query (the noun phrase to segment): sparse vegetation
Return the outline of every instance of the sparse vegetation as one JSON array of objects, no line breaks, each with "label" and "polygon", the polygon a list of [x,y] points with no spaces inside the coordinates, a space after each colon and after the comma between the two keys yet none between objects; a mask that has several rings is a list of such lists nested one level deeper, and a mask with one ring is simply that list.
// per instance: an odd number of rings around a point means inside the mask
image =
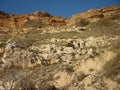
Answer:
[{"label": "sparse vegetation", "polygon": [[120,77],[115,80],[118,84],[120,84]]},{"label": "sparse vegetation", "polygon": [[35,28],[43,26],[42,25],[42,21],[40,20],[31,20],[27,22],[23,27],[27,28],[34,27]]},{"label": "sparse vegetation", "polygon": [[77,79],[78,81],[82,81],[86,76],[84,72],[79,72],[78,76],[77,74]]},{"label": "sparse vegetation", "polygon": [[[113,21],[115,20],[106,19],[102,19],[100,20],[99,20],[95,22],[89,24],[88,28],[89,28],[92,30],[88,32],[90,33],[90,34],[95,36],[99,36],[104,34],[105,35],[111,36],[116,35],[120,35],[120,31],[119,24],[115,22]],[[108,32],[109,32],[109,33],[108,34]]]},{"label": "sparse vegetation", "polygon": [[66,67],[66,72],[69,73],[73,73],[74,71],[73,67],[69,66]]},{"label": "sparse vegetation", "polygon": [[116,15],[110,18],[112,20],[120,20],[120,14],[118,15]]},{"label": "sparse vegetation", "polygon": [[[116,77],[116,76],[120,74],[120,51],[119,53],[117,50],[118,54],[114,59],[107,62],[103,68],[104,71],[104,75],[108,78],[110,78],[114,80]],[[118,81],[117,80],[117,82],[118,82]]]},{"label": "sparse vegetation", "polygon": [[16,86],[15,86],[13,90],[20,90],[18,89],[27,90],[37,90],[36,86],[35,88],[35,82],[34,84],[32,80],[31,82],[29,78],[22,78],[24,79],[20,79]]},{"label": "sparse vegetation", "polygon": [[80,19],[80,21],[75,23],[75,26],[83,26],[83,27],[88,25],[90,22],[88,20],[84,19]]}]

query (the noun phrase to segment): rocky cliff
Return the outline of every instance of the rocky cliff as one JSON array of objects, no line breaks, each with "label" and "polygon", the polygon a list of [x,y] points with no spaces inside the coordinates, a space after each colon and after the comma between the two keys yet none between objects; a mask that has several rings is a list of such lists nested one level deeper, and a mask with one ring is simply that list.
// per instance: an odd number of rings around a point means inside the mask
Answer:
[{"label": "rocky cliff", "polygon": [[72,16],[68,22],[68,25],[73,25],[79,23],[83,20],[86,20],[88,22],[94,22],[101,19],[107,19],[116,15],[120,15],[120,7],[118,6],[114,6],[112,7],[103,8],[97,9],[93,9],[89,10],[86,12],[85,12],[78,14]]},{"label": "rocky cliff", "polygon": [[3,12],[0,12],[0,27],[13,29],[16,28],[31,27],[37,27],[48,26],[52,25],[53,26],[59,26],[66,25],[66,18],[62,18],[58,16],[53,16],[45,12],[41,12],[37,11],[32,14],[25,14],[19,15],[7,14]]},{"label": "rocky cliff", "polygon": [[[99,9],[95,10],[91,10],[85,13],[73,16],[70,20],[52,16],[48,13],[36,12],[32,14],[18,15],[7,14],[3,12],[0,12],[0,25],[1,23],[0,32],[0,90],[120,90],[120,16],[119,11],[120,7],[109,7],[107,8]],[[78,23],[79,19],[83,20]]]},{"label": "rocky cliff", "polygon": [[120,7],[118,6],[112,6],[114,7],[110,7],[99,9],[93,9],[89,10],[86,12],[74,15],[69,19],[60,17],[58,16],[53,16],[48,13],[44,12],[41,12],[37,11],[31,14],[26,14],[18,15],[8,14],[1,11],[0,12],[0,27],[7,28],[11,29],[16,28],[36,27],[57,26],[61,26],[72,25],[79,24],[81,21],[92,22],[102,19],[107,19],[111,17],[116,15],[120,15]]}]

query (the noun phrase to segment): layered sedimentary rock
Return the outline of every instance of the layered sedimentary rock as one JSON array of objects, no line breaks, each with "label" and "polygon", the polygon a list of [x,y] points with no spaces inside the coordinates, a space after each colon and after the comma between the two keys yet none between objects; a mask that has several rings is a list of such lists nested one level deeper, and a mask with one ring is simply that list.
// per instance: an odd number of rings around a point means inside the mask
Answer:
[{"label": "layered sedimentary rock", "polygon": [[39,11],[35,12],[32,14],[25,14],[19,15],[7,14],[3,12],[0,12],[0,27],[13,29],[16,28],[31,27],[39,27],[52,25],[53,26],[61,26],[66,25],[66,18],[62,18],[58,16],[53,16],[47,13],[41,12],[37,12]]},{"label": "layered sedimentary rock", "polygon": [[78,14],[72,16],[68,22],[68,25],[73,25],[80,22],[82,20],[86,20],[88,22],[94,22],[101,19],[107,19],[111,18],[111,17],[116,15],[120,15],[120,7],[118,6],[113,6],[115,7],[110,7],[97,9],[93,9],[89,10],[86,12],[85,12]]},{"label": "layered sedimentary rock", "polygon": [[112,6],[114,7],[110,7],[99,9],[93,9],[89,10],[86,12],[74,15],[69,19],[60,17],[61,16],[53,16],[48,13],[44,12],[41,12],[37,11],[31,14],[24,14],[18,15],[8,14],[1,11],[0,12],[0,27],[7,28],[12,28],[10,29],[17,28],[33,27],[55,26],[60,26],[73,25],[78,23],[82,20],[84,20],[88,22],[92,22],[102,19],[102,18],[107,19],[111,17],[116,15],[120,15],[120,7],[118,6]]}]

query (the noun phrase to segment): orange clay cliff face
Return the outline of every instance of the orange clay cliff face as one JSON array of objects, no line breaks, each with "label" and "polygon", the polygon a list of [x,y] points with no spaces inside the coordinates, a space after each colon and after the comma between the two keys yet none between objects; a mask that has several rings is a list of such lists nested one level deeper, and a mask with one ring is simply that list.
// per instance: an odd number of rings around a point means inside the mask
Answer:
[{"label": "orange clay cliff face", "polygon": [[26,14],[18,15],[8,14],[1,11],[0,12],[0,27],[9,28],[13,29],[16,28],[31,27],[40,27],[45,25],[50,26],[50,25],[53,26],[59,26],[72,25],[77,23],[78,22],[79,22],[84,19],[85,20],[90,21],[88,22],[93,22],[102,18],[106,18],[106,19],[111,17],[115,15],[119,15],[120,13],[120,7],[118,6],[113,6],[115,7],[110,7],[99,9],[95,9],[95,10],[93,9],[89,10],[86,12],[74,15],[69,19],[60,17],[58,16],[53,16],[48,13],[44,12],[41,12],[37,11],[31,14]]},{"label": "orange clay cliff face", "polygon": [[73,25],[79,22],[84,19],[85,20],[91,22],[97,21],[98,20],[102,18],[108,19],[109,18],[115,15],[119,15],[120,13],[120,7],[118,6],[110,7],[99,9],[94,10],[94,9],[89,10],[86,12],[74,15],[69,19],[60,17],[58,16],[53,16],[48,13],[44,12],[41,12],[37,11],[31,14],[26,14],[18,15],[8,14],[1,11],[0,12],[0,27],[12,29],[17,28],[30,27],[34,27],[49,26],[60,26]]},{"label": "orange clay cliff face", "polygon": [[119,7],[115,6],[117,7],[111,7],[99,9],[94,9],[96,10],[92,9],[87,11],[88,12],[77,14],[72,16],[72,18],[70,18],[69,22],[68,20],[68,24],[72,25],[73,24],[78,23],[76,22],[80,22],[80,20],[84,20],[82,19],[89,21],[89,22],[93,22],[101,19],[107,19],[111,17],[116,15],[120,15],[120,7],[118,6]]},{"label": "orange clay cliff face", "polygon": [[32,14],[25,14],[19,15],[7,14],[3,12],[0,12],[0,25],[1,27],[12,28],[10,29],[15,28],[21,28],[29,26],[30,23],[33,27],[40,27],[42,25],[48,25],[48,26],[50,25],[55,26],[59,26],[66,25],[66,18],[62,18],[58,16],[53,16],[47,13],[39,12],[35,12]]}]

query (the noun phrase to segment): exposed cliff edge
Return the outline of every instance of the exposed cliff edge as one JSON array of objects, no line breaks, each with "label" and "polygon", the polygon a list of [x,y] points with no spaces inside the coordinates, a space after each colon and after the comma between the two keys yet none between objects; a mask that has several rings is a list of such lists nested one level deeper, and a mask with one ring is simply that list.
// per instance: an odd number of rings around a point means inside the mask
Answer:
[{"label": "exposed cliff edge", "polygon": [[26,14],[18,15],[8,14],[1,11],[0,12],[0,27],[9,28],[13,29],[16,28],[32,27],[37,27],[52,26],[60,26],[73,25],[78,23],[82,21],[83,20],[87,21],[88,22],[92,22],[105,18],[103,19],[107,19],[116,15],[120,15],[120,7],[118,6],[114,6],[112,7],[113,6],[105,8],[97,9],[93,9],[89,10],[86,12],[75,15],[73,15],[70,19],[64,18],[57,16],[53,16],[48,13],[44,12],[41,12],[37,11],[31,14]]},{"label": "exposed cliff edge", "polygon": [[111,7],[113,6],[110,7],[97,9],[93,9],[89,10],[86,12],[78,14],[72,16],[68,22],[69,25],[75,24],[80,22],[80,21],[84,19],[85,20],[89,22],[94,22],[101,19],[108,19],[116,15],[120,15],[120,6],[115,6]]},{"label": "exposed cliff edge", "polygon": [[40,27],[45,25],[46,26],[50,26],[48,25],[55,26],[59,26],[67,24],[65,22],[66,18],[62,18],[58,16],[53,16],[49,14],[50,13],[35,11],[37,12],[35,12],[31,14],[25,14],[19,15],[7,14],[3,12],[0,12],[0,26],[3,27],[12,29],[16,28],[31,27]]}]

